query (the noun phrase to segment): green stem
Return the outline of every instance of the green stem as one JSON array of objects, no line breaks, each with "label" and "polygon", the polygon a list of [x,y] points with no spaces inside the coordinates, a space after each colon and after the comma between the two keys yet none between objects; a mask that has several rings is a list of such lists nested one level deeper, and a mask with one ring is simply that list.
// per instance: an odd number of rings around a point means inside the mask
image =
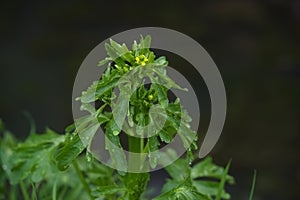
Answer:
[{"label": "green stem", "polygon": [[20,183],[21,190],[23,195],[24,200],[30,200],[29,194],[28,194],[26,186],[22,180]]},{"label": "green stem", "polygon": [[250,193],[249,200],[252,200],[253,198],[254,191],[256,182],[256,179],[257,173],[255,169],[253,177],[251,190]]},{"label": "green stem", "polygon": [[[149,180],[149,173],[127,173],[125,179],[125,184],[128,190],[128,199],[131,200],[139,200],[141,195],[144,191],[146,188],[147,184]],[[144,153],[145,149],[144,148],[144,139],[142,138],[137,138],[129,136],[128,138],[129,144],[129,150],[130,152],[139,153]],[[139,158],[131,156],[129,158],[129,167],[135,171],[139,171],[143,165],[144,161],[144,157],[142,154]],[[137,161],[138,158],[138,163]]]},{"label": "green stem", "polygon": [[140,138],[140,151],[138,151],[142,153],[144,149],[144,138]]},{"label": "green stem", "polygon": [[73,163],[73,165],[80,180],[80,181],[82,184],[84,188],[89,196],[91,200],[94,200],[93,195],[92,197],[91,191],[86,181],[85,182],[85,178],[84,178],[82,173],[76,161],[76,159]]},{"label": "green stem", "polygon": [[17,191],[17,187],[14,185],[9,186],[11,187],[9,191],[9,200],[16,200],[17,198],[16,197]]},{"label": "green stem", "polygon": [[53,185],[52,196],[52,200],[56,200],[57,198],[56,199],[57,195],[57,187],[56,183],[57,185],[56,181],[56,179]]}]

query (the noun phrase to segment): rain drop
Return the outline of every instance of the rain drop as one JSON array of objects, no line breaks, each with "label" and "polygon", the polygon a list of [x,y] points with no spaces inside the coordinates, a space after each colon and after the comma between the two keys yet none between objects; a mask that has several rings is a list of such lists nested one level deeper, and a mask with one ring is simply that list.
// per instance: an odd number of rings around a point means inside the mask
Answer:
[{"label": "rain drop", "polygon": [[3,170],[6,171],[7,169],[7,165],[2,165]]}]

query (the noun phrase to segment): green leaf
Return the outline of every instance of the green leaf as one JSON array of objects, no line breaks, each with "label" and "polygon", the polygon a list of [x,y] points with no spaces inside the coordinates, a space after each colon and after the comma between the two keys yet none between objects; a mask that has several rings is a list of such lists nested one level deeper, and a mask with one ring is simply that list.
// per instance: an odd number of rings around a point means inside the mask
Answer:
[{"label": "green leaf", "polygon": [[116,53],[120,56],[129,52],[129,51],[125,44],[123,45],[121,45],[111,39],[110,38],[110,43],[111,45],[114,49]]},{"label": "green leaf", "polygon": [[[217,164],[214,164],[212,159],[211,157],[207,157],[207,158],[203,160],[194,166],[193,167],[191,173],[191,177],[194,179],[204,177],[208,177],[215,178],[220,180],[222,177],[224,173],[224,168],[216,165]],[[230,184],[232,184],[234,183],[234,179],[232,176],[228,175],[227,174],[226,179]]]},{"label": "green leaf", "polygon": [[162,194],[159,196],[154,198],[153,200],[212,200],[211,198],[198,192],[196,189],[189,185],[185,183],[183,183],[177,187],[167,192]]},{"label": "green leaf", "polygon": [[96,132],[99,128],[101,124],[99,122],[97,118],[93,118],[88,124],[88,125],[81,130],[77,130],[81,140],[84,146],[88,146],[89,147]]},{"label": "green leaf", "polygon": [[105,46],[105,50],[106,48],[107,53],[111,58],[113,60],[117,59],[119,56],[116,52],[113,47],[106,43]]},{"label": "green leaf", "polygon": [[178,84],[177,84],[170,78],[160,71],[163,70],[161,67],[153,67],[153,71],[157,74],[159,78],[159,82],[157,83],[165,83],[164,86],[168,88],[173,88],[185,91],[189,91],[185,88],[180,87]]},{"label": "green leaf", "polygon": [[[209,196],[215,196],[217,195],[219,191],[219,187],[220,183],[218,182],[213,181],[197,180],[193,180],[192,183],[195,188],[203,194],[205,194]],[[224,199],[230,199],[230,195],[227,193],[222,189],[221,197]]]},{"label": "green leaf", "polygon": [[250,190],[249,200],[252,200],[253,198],[253,197],[255,186],[257,173],[255,169],[252,182],[251,192]]},{"label": "green leaf", "polygon": [[153,62],[156,64],[160,66],[167,66],[168,65],[168,61],[167,61],[165,56],[162,56],[158,58]]},{"label": "green leaf", "polygon": [[127,173],[124,179],[124,183],[128,191],[129,197],[128,199],[130,200],[140,199],[141,194],[145,191],[147,184],[150,179],[150,174],[148,173]]},{"label": "green leaf", "polygon": [[8,170],[8,174],[11,184],[15,184],[19,183],[25,179],[35,182],[39,182],[50,177],[56,173],[56,168],[54,160],[54,154],[57,147],[64,140],[64,136],[59,135],[52,131],[48,129],[45,134],[40,135],[36,134],[31,134],[25,142],[18,145],[14,151],[7,164]]},{"label": "green leaf", "polygon": [[227,174],[228,174],[231,163],[231,161],[229,161],[225,169],[220,182],[217,195],[216,196],[216,200],[221,200],[222,195],[224,190],[225,182],[226,184]]},{"label": "green leaf", "polygon": [[79,136],[76,134],[77,135],[72,135],[64,142],[60,148],[58,148],[57,153],[55,157],[57,164],[58,169],[61,170],[66,170],[73,161],[78,157],[80,153],[82,153],[85,148]]},{"label": "green leaf", "polygon": [[102,60],[98,62],[98,65],[99,67],[104,65],[108,62],[112,60],[111,58],[107,57]]},{"label": "green leaf", "polygon": [[119,171],[123,171],[123,172],[127,171],[127,162],[125,154],[123,150],[118,136],[113,134],[113,133],[115,130],[115,124],[114,120],[112,120],[106,124],[105,129],[105,148],[109,151],[111,159],[112,165]]},{"label": "green leaf", "polygon": [[143,40],[141,37],[141,48],[143,49],[146,48],[144,49],[149,49],[151,45],[151,39],[150,35],[147,35]]},{"label": "green leaf", "polygon": [[[112,124],[110,125],[114,125],[115,123],[121,126],[124,124],[126,116],[127,116],[129,104],[128,99],[128,94],[122,91],[121,91],[119,96],[116,102],[113,107],[113,111],[114,121],[116,121]],[[120,130],[122,127],[119,128],[119,129]]]},{"label": "green leaf", "polygon": [[158,132],[160,133],[158,133],[161,140],[166,143],[170,143],[173,138],[171,134],[163,129]]},{"label": "green leaf", "polygon": [[114,78],[108,82],[99,82],[95,81],[87,90],[88,91],[83,92],[82,96],[80,98],[82,103],[90,103],[95,101],[100,98],[103,94],[110,90],[111,90],[117,85],[118,81],[118,77],[116,77]]},{"label": "green leaf", "polygon": [[[159,84],[152,84],[153,89],[157,92],[159,102],[162,106],[162,107],[166,108],[168,104],[169,101],[167,97],[167,88]],[[151,81],[155,80],[152,77]]]},{"label": "green leaf", "polygon": [[136,41],[135,39],[132,45],[132,50],[135,51],[138,49],[138,45]]},{"label": "green leaf", "polygon": [[96,197],[108,195],[111,195],[126,191],[126,188],[124,187],[113,185],[110,185],[106,186],[102,186],[96,189],[92,192],[92,195]]},{"label": "green leaf", "polygon": [[178,130],[178,133],[183,143],[185,148],[187,149],[191,147],[192,142],[197,140],[197,133],[193,131],[188,128],[183,124],[182,123]]},{"label": "green leaf", "polygon": [[173,163],[165,168],[166,170],[174,180],[180,181],[184,181],[183,182],[190,178],[190,169],[188,161],[185,159],[178,159]]},{"label": "green leaf", "polygon": [[157,138],[157,136],[153,136],[149,138],[148,137],[149,149],[149,160],[151,168],[155,168],[157,165],[157,160],[159,159],[159,155],[160,156],[158,151],[157,151],[160,144]]}]

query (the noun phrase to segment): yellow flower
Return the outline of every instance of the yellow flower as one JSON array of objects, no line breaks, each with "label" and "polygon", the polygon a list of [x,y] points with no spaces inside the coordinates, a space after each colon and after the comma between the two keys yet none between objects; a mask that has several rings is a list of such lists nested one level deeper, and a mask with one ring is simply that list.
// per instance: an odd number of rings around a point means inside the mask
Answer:
[{"label": "yellow flower", "polygon": [[135,58],[137,65],[139,63],[140,59],[141,58],[137,57]]},{"label": "yellow flower", "polygon": [[145,55],[142,55],[135,57],[135,63],[136,63],[143,66],[146,65],[146,64],[149,60],[148,59]]}]

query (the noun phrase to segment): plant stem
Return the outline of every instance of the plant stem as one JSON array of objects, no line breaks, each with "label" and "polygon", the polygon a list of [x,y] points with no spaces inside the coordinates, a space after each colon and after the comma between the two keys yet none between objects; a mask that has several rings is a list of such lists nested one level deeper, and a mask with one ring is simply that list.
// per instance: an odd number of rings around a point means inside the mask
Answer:
[{"label": "plant stem", "polygon": [[26,186],[22,180],[20,183],[21,190],[23,195],[24,200],[30,200],[29,194],[28,194]]},{"label": "plant stem", "polygon": [[9,192],[9,200],[16,200],[17,199],[16,197],[17,191],[17,187],[15,185],[11,186],[13,185],[9,186],[12,187],[8,190]]},{"label": "plant stem", "polygon": [[56,179],[53,185],[52,196],[52,200],[56,200],[57,194],[57,190]]},{"label": "plant stem", "polygon": [[[149,180],[149,173],[127,173],[125,179],[125,184],[129,192],[128,199],[131,200],[139,200],[141,195],[144,191],[146,188],[147,184]],[[129,151],[135,153],[144,153],[144,139],[142,138],[137,138],[129,136],[128,138],[129,144]],[[130,156],[129,159],[129,168],[137,172],[143,168],[144,160],[144,156],[140,154],[140,158],[138,158],[134,156]],[[137,161],[136,159],[138,159],[138,163]]]},{"label": "plant stem", "polygon": [[255,169],[253,177],[251,190],[250,193],[249,200],[252,200],[253,198],[254,191],[256,182],[256,179],[257,173]]},{"label": "plant stem", "polygon": [[82,172],[81,172],[79,167],[76,161],[76,159],[73,163],[73,165],[80,180],[84,188],[88,194],[91,200],[94,200],[93,196],[91,195],[91,191],[88,185],[83,176]]}]

